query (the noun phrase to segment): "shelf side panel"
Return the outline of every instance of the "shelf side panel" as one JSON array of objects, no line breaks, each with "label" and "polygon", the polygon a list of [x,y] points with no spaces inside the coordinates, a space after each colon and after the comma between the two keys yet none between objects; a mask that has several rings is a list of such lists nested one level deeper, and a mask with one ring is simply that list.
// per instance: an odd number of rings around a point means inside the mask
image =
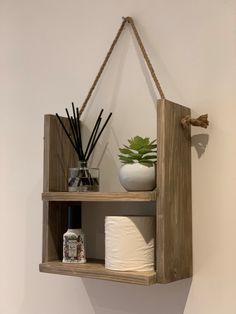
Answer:
[{"label": "shelf side panel", "polygon": [[[52,115],[45,115],[44,120],[44,181],[43,192],[52,192],[67,191],[67,187],[68,167],[77,167],[77,160],[76,155],[73,148],[59,122],[56,116]],[[67,118],[61,118],[67,128],[69,122]]]},{"label": "shelf side panel", "polygon": [[158,283],[166,283],[192,276],[192,220],[191,197],[191,133],[190,128],[183,129],[180,122],[183,117],[190,114],[190,109],[186,107],[173,103],[167,100],[158,100],[157,107],[157,127],[158,131],[157,140],[158,161],[157,178],[157,185],[159,192],[159,196],[157,204],[157,279]]}]

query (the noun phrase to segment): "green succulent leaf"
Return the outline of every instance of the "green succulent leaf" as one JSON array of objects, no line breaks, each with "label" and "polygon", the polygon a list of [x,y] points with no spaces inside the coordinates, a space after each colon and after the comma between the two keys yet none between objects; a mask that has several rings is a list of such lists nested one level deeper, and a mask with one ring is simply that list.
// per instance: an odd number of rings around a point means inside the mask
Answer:
[{"label": "green succulent leaf", "polygon": [[123,148],[119,148],[120,153],[119,158],[122,163],[131,163],[138,162],[144,164],[144,165],[149,167],[153,166],[154,162],[155,162],[157,158],[156,153],[158,152],[156,151],[157,145],[153,143],[157,142],[156,141],[156,139],[152,141],[151,142],[149,137],[145,137],[143,138],[139,136],[136,136],[133,138],[128,139],[128,141],[129,145],[123,145],[124,147]]},{"label": "green succulent leaf", "polygon": [[145,161],[144,163],[144,161],[140,161],[140,165],[141,164],[147,167],[153,167],[154,163],[153,162],[149,162]]},{"label": "green succulent leaf", "polygon": [[157,140],[156,139],[151,142],[149,143],[151,144],[155,143]]},{"label": "green succulent leaf", "polygon": [[133,151],[127,148],[119,148],[119,151],[123,154],[132,154],[133,152]]},{"label": "green succulent leaf", "polygon": [[139,153],[144,154],[151,153],[155,153],[158,151],[151,150],[148,148],[141,148],[139,151]]},{"label": "green succulent leaf", "polygon": [[153,149],[157,148],[157,145],[155,144],[150,144],[145,147],[147,149]]},{"label": "green succulent leaf", "polygon": [[143,156],[142,159],[142,160],[151,159],[156,159],[157,158],[156,155],[145,155],[147,156]]},{"label": "green succulent leaf", "polygon": [[144,147],[149,144],[150,140],[149,138],[143,138],[139,136],[134,136],[136,137],[129,139],[131,140],[128,140],[131,149],[138,150]]},{"label": "green succulent leaf", "polygon": [[122,163],[134,163],[133,159],[129,157],[124,157],[126,156],[119,155],[119,158]]}]

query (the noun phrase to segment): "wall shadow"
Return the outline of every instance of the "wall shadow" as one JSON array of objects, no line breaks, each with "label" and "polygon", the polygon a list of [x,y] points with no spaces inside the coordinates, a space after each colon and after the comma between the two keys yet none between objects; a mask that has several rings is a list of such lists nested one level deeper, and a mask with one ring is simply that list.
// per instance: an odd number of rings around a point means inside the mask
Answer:
[{"label": "wall shadow", "polygon": [[132,314],[183,314],[191,285],[192,278],[182,280],[168,284],[162,285],[158,284],[148,287],[121,283],[102,281],[103,280],[82,279],[85,288],[94,310],[95,314],[119,314],[117,313]]},{"label": "wall shadow", "polygon": [[209,140],[209,134],[196,134],[191,137],[191,145],[195,148],[198,155],[198,158],[202,158],[201,157],[204,153],[208,144]]}]

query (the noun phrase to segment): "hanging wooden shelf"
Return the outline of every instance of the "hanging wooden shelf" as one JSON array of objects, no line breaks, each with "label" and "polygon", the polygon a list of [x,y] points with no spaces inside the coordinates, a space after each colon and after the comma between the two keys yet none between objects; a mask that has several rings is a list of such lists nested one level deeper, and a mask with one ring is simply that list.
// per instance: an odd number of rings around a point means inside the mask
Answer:
[{"label": "hanging wooden shelf", "polygon": [[[77,164],[77,157],[55,115],[46,115],[44,127],[44,184],[42,197],[43,201],[43,239],[42,262],[39,267],[41,272],[100,279],[146,285],[157,283],[167,283],[192,276],[192,225],[191,202],[191,143],[190,124],[200,125],[206,127],[208,123],[206,114],[196,119],[191,119],[190,109],[175,103],[171,102],[166,99],[133,21],[131,17],[126,17],[123,21],[102,65],[95,79],[81,108],[80,113],[83,112],[91,96],[126,23],[130,24],[156,87],[161,97],[157,102],[157,150],[158,154],[157,167],[157,191],[145,192],[116,192],[108,193],[102,192],[86,193],[67,192],[67,174],[68,168],[73,167]],[[87,264],[68,264],[62,263],[62,239],[67,227],[67,207],[72,202],[88,202],[86,201],[99,202],[107,201],[112,202],[153,202],[156,210],[156,229],[155,272],[132,272],[112,271],[105,269],[104,261],[88,260]],[[68,126],[68,118],[62,118],[64,124]]]},{"label": "hanging wooden shelf", "polygon": [[[166,283],[192,276],[192,233],[191,210],[191,146],[190,129],[181,127],[181,119],[185,116],[190,114],[190,109],[166,100],[158,100],[157,105],[157,149],[158,153],[157,172],[157,191],[143,192],[113,192],[109,193],[95,192],[87,193],[67,192],[67,181],[66,176],[68,168],[76,165],[77,160],[74,152],[55,116],[51,115],[45,115],[44,142],[44,191],[42,195],[43,203],[43,254],[40,268],[41,272],[108,280],[145,285],[157,283]],[[154,202],[156,209],[156,259],[154,272],[118,272],[105,269],[103,261],[90,261],[86,264],[72,265],[62,263],[62,237],[67,228],[66,223],[68,203],[77,201],[82,202],[90,201],[95,202],[107,201],[112,202]],[[63,118],[64,124],[68,123],[67,119]]]}]

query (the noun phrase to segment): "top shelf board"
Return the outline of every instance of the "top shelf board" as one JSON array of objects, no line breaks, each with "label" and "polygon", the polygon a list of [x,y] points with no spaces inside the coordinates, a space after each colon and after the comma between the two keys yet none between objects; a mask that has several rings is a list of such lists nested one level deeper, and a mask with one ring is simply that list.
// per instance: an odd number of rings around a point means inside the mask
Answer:
[{"label": "top shelf board", "polygon": [[146,192],[143,191],[139,192],[46,192],[42,193],[42,199],[45,201],[101,201],[119,201],[146,202],[152,201],[156,201],[157,197],[157,191],[148,191]]}]

